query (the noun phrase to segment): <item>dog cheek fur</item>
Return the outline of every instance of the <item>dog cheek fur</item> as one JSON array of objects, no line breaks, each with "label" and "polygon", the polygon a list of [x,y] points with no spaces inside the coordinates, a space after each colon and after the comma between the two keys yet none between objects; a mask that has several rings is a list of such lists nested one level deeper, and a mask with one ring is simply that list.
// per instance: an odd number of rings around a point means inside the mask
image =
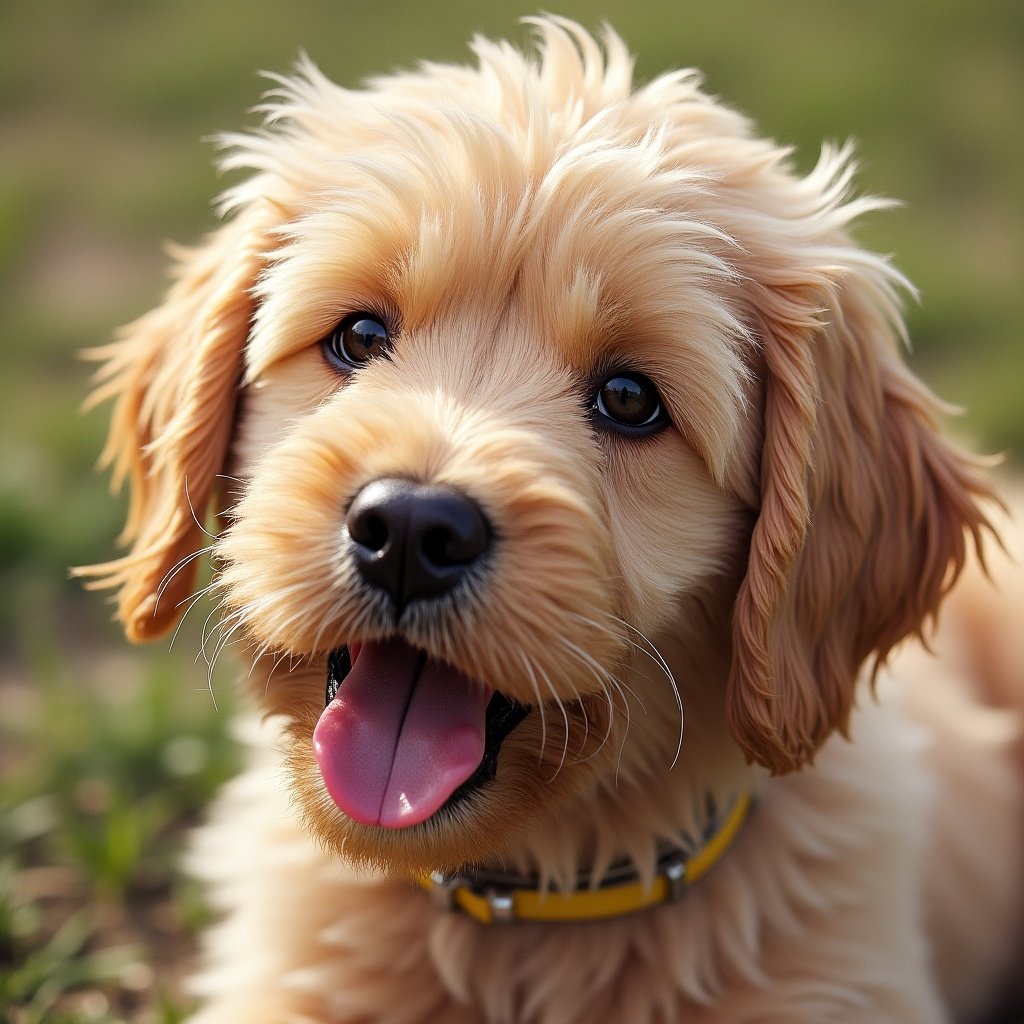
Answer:
[{"label": "dog cheek fur", "polygon": [[623,612],[633,627],[650,636],[677,620],[680,598],[720,584],[723,577],[732,576],[743,562],[750,515],[739,500],[714,482],[702,460],[674,430],[641,443],[636,450],[620,440],[609,445],[608,494],[609,525],[620,573]]}]

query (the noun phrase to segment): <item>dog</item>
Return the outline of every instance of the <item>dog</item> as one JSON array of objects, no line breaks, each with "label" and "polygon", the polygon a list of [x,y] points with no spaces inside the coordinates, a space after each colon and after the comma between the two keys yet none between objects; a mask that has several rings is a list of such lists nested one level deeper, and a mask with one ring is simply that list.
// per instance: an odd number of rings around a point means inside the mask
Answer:
[{"label": "dog", "polygon": [[[246,174],[222,199],[223,224],[197,249],[176,251],[176,278],[164,303],[102,350],[96,401],[114,400],[106,460],[132,491],[122,557],[90,570],[94,585],[116,588],[120,619],[133,641],[163,636],[196,599],[195,562],[210,551],[220,618],[208,656],[233,645],[248,670],[250,767],[222,794],[190,857],[222,919],[207,935],[194,1024],[700,1022],[959,1022],[979,1020],[1016,964],[1022,903],[1021,667],[1019,582],[994,540],[1001,513],[984,466],[939,435],[940,404],[902,362],[901,274],[850,240],[850,222],[888,203],[851,195],[852,152],[829,147],[806,176],[685,70],[634,87],[630,53],[610,29],[598,40],[570,20],[538,17],[536,54],[477,38],[475,67],[427,65],[347,90],[304,62],[268,96],[262,130],[225,137],[224,168]],[[919,643],[962,573],[929,655]],[[980,549],[1003,590],[982,581]],[[212,545],[201,524],[208,509],[218,517]]]}]

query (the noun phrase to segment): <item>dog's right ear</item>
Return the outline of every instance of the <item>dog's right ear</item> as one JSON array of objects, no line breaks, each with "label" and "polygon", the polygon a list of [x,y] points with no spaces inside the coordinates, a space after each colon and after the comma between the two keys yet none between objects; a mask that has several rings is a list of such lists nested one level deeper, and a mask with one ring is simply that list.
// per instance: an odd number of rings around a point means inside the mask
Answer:
[{"label": "dog's right ear", "polygon": [[100,463],[113,468],[113,489],[130,482],[130,505],[120,544],[131,548],[122,558],[77,570],[77,575],[91,577],[91,588],[117,588],[118,615],[129,638],[138,641],[159,637],[177,622],[193,589],[195,556],[206,544],[202,525],[226,456],[233,424],[244,348],[254,310],[252,290],[267,253],[270,216],[256,204],[219,229],[200,247],[175,250],[175,280],[162,305],[125,328],[116,342],[86,354],[104,362],[88,407],[113,399],[112,425]]},{"label": "dog's right ear", "polygon": [[728,716],[734,734],[748,756],[778,774],[808,765],[833,730],[846,734],[862,665],[876,674],[892,649],[908,635],[923,637],[973,550],[982,555],[984,535],[991,531],[987,512],[997,500],[977,461],[943,438],[936,417],[942,406],[902,363],[896,307],[887,283],[890,273],[883,260],[837,246],[830,254],[834,287],[810,283],[766,290],[761,297],[759,332],[763,340],[764,434],[761,455],[761,505],[750,544],[746,574],[738,593],[733,616],[734,656],[728,691]]}]

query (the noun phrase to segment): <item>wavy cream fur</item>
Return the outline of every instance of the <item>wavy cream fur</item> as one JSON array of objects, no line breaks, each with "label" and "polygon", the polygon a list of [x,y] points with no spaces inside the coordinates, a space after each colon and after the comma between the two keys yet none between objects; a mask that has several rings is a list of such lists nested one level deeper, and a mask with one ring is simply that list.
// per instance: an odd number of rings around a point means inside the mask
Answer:
[{"label": "wavy cream fur", "polygon": [[[91,571],[118,592],[128,634],[154,636],[175,622],[193,585],[189,556],[202,545],[191,509],[218,512],[215,653],[235,641],[252,665],[248,684],[264,724],[249,728],[252,766],[222,796],[191,858],[224,918],[208,935],[196,1024],[415,1022],[538,1024],[589,1022],[935,1022],[977,1020],[1012,962],[1022,900],[1018,723],[1023,662],[990,627],[973,576],[937,647],[955,646],[941,663],[897,643],[922,633],[992,527],[992,494],[978,464],[939,436],[939,404],[901,362],[900,274],[849,240],[848,223],[885,202],[850,197],[850,151],[828,149],[804,178],[740,116],[702,93],[694,72],[673,72],[634,90],[630,55],[610,30],[600,45],[572,22],[538,19],[539,57],[478,39],[476,68],[429,65],[346,91],[306,63],[270,95],[261,132],[227,137],[224,166],[248,173],[222,200],[227,222],[198,252],[179,254],[179,279],[165,303],[107,349],[98,396],[117,402],[107,458],[134,487],[127,556]],[[461,489],[484,509],[498,537],[489,568],[456,596],[411,609],[399,625],[404,639],[535,709],[502,746],[497,777],[456,810],[412,829],[386,830],[352,822],[327,798],[310,749],[331,648],[395,632],[380,598],[362,585],[344,545],[344,508],[368,481],[397,476]],[[650,879],[659,844],[681,842],[701,825],[708,796],[724,803],[743,788],[757,792],[758,810],[725,860],[679,903],[603,924],[488,928],[440,910],[407,880],[410,872],[484,862],[537,871],[546,886],[569,889],[581,868],[600,873],[625,855]],[[626,366],[656,381],[673,426],[641,441],[595,428],[586,406],[601,376]],[[349,312],[369,309],[394,325],[395,351],[345,380],[325,362],[317,342]]]}]

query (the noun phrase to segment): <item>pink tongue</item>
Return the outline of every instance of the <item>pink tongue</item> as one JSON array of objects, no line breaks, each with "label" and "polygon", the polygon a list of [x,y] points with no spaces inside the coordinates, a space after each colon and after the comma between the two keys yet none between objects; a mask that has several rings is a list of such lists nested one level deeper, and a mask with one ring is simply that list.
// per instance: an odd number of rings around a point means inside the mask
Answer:
[{"label": "pink tongue", "polygon": [[313,735],[314,750],[326,788],[334,801],[348,816],[364,824],[399,829],[426,821],[478,767],[484,755],[486,708],[492,692],[450,666],[428,658],[400,640],[362,644],[353,654],[353,667],[320,718]]}]

